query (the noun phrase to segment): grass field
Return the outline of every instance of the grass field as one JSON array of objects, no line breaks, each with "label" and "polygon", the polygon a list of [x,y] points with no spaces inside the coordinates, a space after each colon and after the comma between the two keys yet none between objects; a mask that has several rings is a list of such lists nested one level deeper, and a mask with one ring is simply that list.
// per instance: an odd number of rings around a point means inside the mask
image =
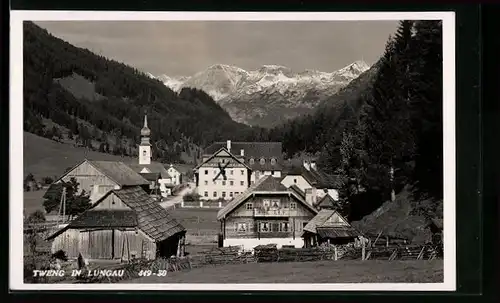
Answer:
[{"label": "grass field", "polygon": [[443,281],[443,260],[427,261],[423,260],[401,261],[380,261],[376,260],[366,261],[357,260],[349,261],[330,261],[283,263],[252,263],[246,264],[205,267],[182,272],[174,272],[165,277],[145,277],[122,282],[125,283],[438,283]]},{"label": "grass field", "polygon": [[186,249],[190,254],[193,254],[200,250],[208,249],[216,245],[217,235],[220,230],[220,222],[218,222],[216,217],[218,209],[177,208],[178,209],[171,209],[170,212],[187,230],[186,240],[188,245]]},{"label": "grass field", "polygon": [[129,161],[135,158],[117,156],[109,154],[100,153],[79,147],[74,147],[69,144],[59,143],[30,133],[24,132],[23,158],[24,162],[24,177],[31,172],[37,180],[46,177],[50,177],[59,176],[64,173],[65,169],[74,166],[85,159],[98,160]]}]

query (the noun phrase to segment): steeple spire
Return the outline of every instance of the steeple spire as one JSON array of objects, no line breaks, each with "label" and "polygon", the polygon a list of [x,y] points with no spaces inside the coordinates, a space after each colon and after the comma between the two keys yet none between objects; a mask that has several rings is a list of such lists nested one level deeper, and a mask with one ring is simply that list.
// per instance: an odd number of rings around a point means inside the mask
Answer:
[{"label": "steeple spire", "polygon": [[141,130],[141,136],[145,137],[149,137],[150,135],[150,129],[148,128],[147,121],[147,115],[145,115],[144,118],[144,125],[142,129]]}]

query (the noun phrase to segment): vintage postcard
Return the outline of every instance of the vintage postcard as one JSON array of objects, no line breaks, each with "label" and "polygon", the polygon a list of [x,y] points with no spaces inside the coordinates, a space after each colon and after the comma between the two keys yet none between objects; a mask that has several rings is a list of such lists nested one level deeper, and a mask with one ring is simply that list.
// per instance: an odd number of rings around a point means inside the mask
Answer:
[{"label": "vintage postcard", "polygon": [[11,11],[10,182],[10,287],[14,290],[295,290],[388,290],[431,291],[456,289],[455,206],[455,17],[453,12],[380,12],[296,13],[202,12]]}]

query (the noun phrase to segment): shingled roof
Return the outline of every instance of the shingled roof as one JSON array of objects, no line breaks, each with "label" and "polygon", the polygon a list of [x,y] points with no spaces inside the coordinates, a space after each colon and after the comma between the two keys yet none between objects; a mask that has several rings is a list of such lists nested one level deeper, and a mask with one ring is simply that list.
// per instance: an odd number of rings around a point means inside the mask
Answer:
[{"label": "shingled roof", "polygon": [[256,182],[245,191],[231,200],[226,206],[219,211],[217,215],[217,219],[220,220],[223,218],[254,194],[288,194],[292,195],[299,201],[314,213],[317,213],[317,210],[304,201],[306,200],[294,191],[287,189],[281,182],[282,178],[275,178],[271,176],[264,176]]},{"label": "shingled roof", "polygon": [[[110,228],[115,227],[127,227],[122,225],[129,224],[128,228],[136,226],[155,241],[160,242],[180,232],[185,232],[185,228],[175,219],[140,187],[132,187],[109,191],[94,204],[93,208],[85,212],[78,217],[67,226],[48,238],[53,238],[70,228],[86,228],[92,225],[99,225],[98,227]],[[131,209],[120,213],[115,210],[98,210],[94,208],[112,194],[116,195],[122,202]],[[118,218],[118,223],[113,223],[113,218]],[[115,226],[112,224],[118,224],[119,226]]]},{"label": "shingled roof", "polygon": [[336,210],[328,209],[323,209],[311,220],[308,223],[303,229],[304,232],[308,232],[320,235],[322,237],[336,238],[337,237],[355,237],[361,234],[348,223],[346,219],[341,216]]},{"label": "shingled roof", "polygon": [[335,207],[336,205],[336,201],[327,193],[324,197],[317,201],[314,206],[317,208],[324,209],[329,208],[331,209]]}]

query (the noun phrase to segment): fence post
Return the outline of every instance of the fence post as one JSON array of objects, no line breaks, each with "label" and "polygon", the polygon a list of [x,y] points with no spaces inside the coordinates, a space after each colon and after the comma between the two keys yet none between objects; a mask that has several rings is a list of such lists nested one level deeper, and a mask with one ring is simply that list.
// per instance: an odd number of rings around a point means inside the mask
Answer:
[{"label": "fence post", "polygon": [[337,261],[338,259],[338,257],[337,246],[334,246],[334,260]]},{"label": "fence post", "polygon": [[362,250],[362,260],[365,260],[365,245],[363,241]]},{"label": "fence post", "polygon": [[200,208],[203,208],[203,200],[200,200],[200,206],[199,204]]},{"label": "fence post", "polygon": [[184,208],[185,207],[184,202],[182,199],[181,203],[181,207]]}]

